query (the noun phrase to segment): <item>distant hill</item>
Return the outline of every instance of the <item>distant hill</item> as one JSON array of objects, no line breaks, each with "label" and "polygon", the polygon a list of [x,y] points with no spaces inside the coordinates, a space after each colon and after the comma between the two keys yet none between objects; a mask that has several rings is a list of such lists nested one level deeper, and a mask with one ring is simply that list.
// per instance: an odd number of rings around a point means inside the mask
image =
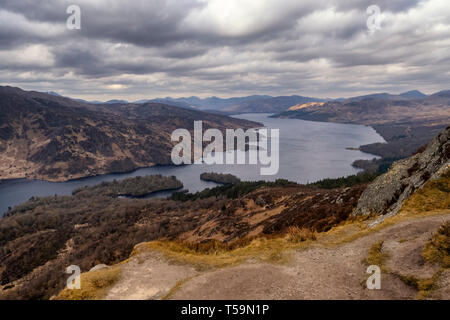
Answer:
[{"label": "distant hill", "polygon": [[345,101],[354,101],[373,100],[387,100],[392,99],[400,97],[398,96],[387,93],[374,93],[376,94],[372,94],[366,95],[353,97],[345,99],[342,100]]},{"label": "distant hill", "polygon": [[446,91],[441,91],[434,94],[431,96],[433,97],[446,98],[450,98],[450,90],[444,90]]},{"label": "distant hill", "polygon": [[358,101],[374,99],[375,100],[403,100],[418,99],[425,98],[428,96],[417,90],[413,90],[411,91],[405,92],[398,95],[386,93],[378,93],[360,96],[353,97],[345,99],[337,99],[334,101]]},{"label": "distant hill", "polygon": [[107,104],[116,104],[120,103],[121,104],[128,104],[129,102],[125,100],[110,100],[104,103]]},{"label": "distant hill", "polygon": [[215,97],[203,98],[199,98],[194,96],[186,98],[172,98],[168,97],[164,98],[154,99],[151,101],[164,100],[168,104],[172,105],[181,103],[187,106],[198,109],[207,110],[226,111],[226,109],[232,106],[248,103],[248,102],[271,98],[271,96],[265,95],[254,95],[250,96],[243,97],[221,98]]},{"label": "distant hill", "polygon": [[194,109],[191,105],[185,102],[181,101],[177,101],[170,99],[161,99],[157,98],[159,99],[148,99],[140,100],[133,103],[137,104],[152,103],[157,103],[169,105],[179,107],[181,108]]},{"label": "distant hill", "polygon": [[321,106],[325,104],[325,102],[307,102],[309,103],[300,104],[293,106],[288,109],[288,111],[292,111],[301,109],[308,108],[314,106]]},{"label": "distant hill", "polygon": [[207,98],[190,97],[188,98],[172,98],[168,97],[149,100],[140,100],[135,103],[152,102],[163,102],[166,104],[197,109],[206,110],[216,113],[230,114],[245,113],[278,113],[286,110],[295,105],[311,102],[320,102],[327,101],[327,99],[322,99],[299,96],[284,96],[274,97],[267,95],[251,95],[253,96],[226,98],[211,97]]},{"label": "distant hill", "polygon": [[[355,97],[339,101],[329,101],[321,105],[313,105],[303,108],[281,112],[274,117],[305,119],[303,120],[361,124],[373,126],[389,143],[384,145],[380,143],[361,147],[362,151],[378,155],[384,158],[403,158],[411,155],[420,147],[425,144],[447,126],[450,122],[450,91],[442,91],[423,98],[418,92],[405,93],[403,96],[384,93]],[[421,98],[410,98],[419,94]]]},{"label": "distant hill", "polygon": [[[344,100],[336,101],[338,100],[329,101],[321,105],[315,104],[295,110],[286,111],[279,114],[280,117],[298,118],[308,120],[363,124],[370,125],[378,125],[390,123],[410,122],[445,123],[449,119],[450,113],[450,91],[441,91],[425,98],[406,98],[399,95],[393,95],[386,93],[374,94],[349,98]],[[408,96],[417,95],[417,93],[404,93]]]},{"label": "distant hill", "polygon": [[[133,102],[134,104],[153,103],[160,103],[179,107],[183,108],[205,110],[209,110],[227,113],[226,108],[253,101],[271,98],[271,96],[265,95],[254,95],[243,97],[221,98],[216,97],[200,98],[194,96],[185,98],[177,98],[167,97],[163,98],[143,99]],[[99,104],[110,104],[121,103],[126,104],[131,102],[124,100],[110,100],[105,102],[99,101],[89,101],[81,99],[73,99],[73,100],[84,103]],[[53,95],[62,96],[55,93]]]},{"label": "distant hill", "polygon": [[400,96],[408,98],[416,99],[425,98],[427,97],[427,95],[417,90],[414,90],[406,92],[400,94]]},{"label": "distant hill", "polygon": [[255,112],[264,113],[278,113],[286,110],[295,105],[303,104],[311,102],[321,102],[326,101],[323,99],[313,98],[294,95],[292,96],[284,96],[274,97],[256,100],[234,105],[225,109],[225,111],[236,113],[251,113]]},{"label": "distant hill", "polygon": [[213,97],[203,99],[196,97],[174,99],[170,98],[152,100],[152,101],[163,100],[165,103],[175,105],[174,103],[183,103],[192,107],[204,110],[210,110],[216,112],[227,114],[248,113],[280,113],[296,106],[302,105],[315,102],[319,103],[328,101],[343,102],[370,100],[406,100],[426,98],[426,95],[417,90],[413,90],[397,95],[386,93],[378,93],[347,98],[333,99],[325,99],[295,95],[289,96],[279,96],[275,97],[269,96],[259,95],[237,98],[231,98],[225,99]]},{"label": "distant hill", "polygon": [[53,91],[50,91],[46,93],[52,95],[54,96],[61,97],[61,95]]},{"label": "distant hill", "polygon": [[170,139],[171,132],[179,127],[192,130],[194,120],[203,120],[205,128],[212,127],[222,130],[229,128],[248,128],[260,125],[252,122],[204,112],[179,108],[158,103],[132,104],[117,103],[101,104],[92,104],[80,102],[71,99],[38,92],[28,92],[14,87],[0,87],[0,179],[24,178],[60,181],[105,173],[130,171],[137,168],[159,164],[170,164],[170,153],[173,145]]},{"label": "distant hill", "polygon": [[[340,98],[338,99],[307,97],[297,95],[287,96],[254,95],[242,97],[221,98],[217,97],[201,98],[195,96],[178,98],[167,97],[163,98],[143,99],[133,102],[134,104],[153,103],[160,103],[174,106],[184,108],[210,111],[214,113],[225,114],[250,113],[279,113],[285,111],[294,106],[315,102],[321,102],[334,101],[338,102],[347,101],[359,101],[371,99],[382,100],[405,100],[426,98],[428,96],[417,90],[413,90],[396,95],[387,93],[378,93],[347,98]],[[84,103],[99,104],[112,104],[121,103],[126,104],[131,102],[124,100],[110,100],[105,102],[99,101],[88,101],[80,99],[73,100]],[[62,96],[54,92],[47,92],[51,95]],[[439,94],[446,95],[445,91]]]}]

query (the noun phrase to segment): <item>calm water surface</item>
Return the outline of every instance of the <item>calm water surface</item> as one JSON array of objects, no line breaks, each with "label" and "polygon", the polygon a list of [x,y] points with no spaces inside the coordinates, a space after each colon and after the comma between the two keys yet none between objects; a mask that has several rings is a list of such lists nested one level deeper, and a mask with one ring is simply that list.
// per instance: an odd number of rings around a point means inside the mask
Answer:
[{"label": "calm water surface", "polygon": [[[31,196],[70,195],[74,189],[87,185],[94,185],[104,181],[109,181],[131,177],[155,174],[160,174],[168,176],[173,175],[183,182],[185,189],[194,192],[217,185],[212,182],[201,181],[199,177],[201,173],[212,171],[222,173],[230,173],[244,180],[250,181],[257,180],[274,180],[282,178],[301,183],[313,182],[325,178],[334,178],[351,175],[360,171],[350,165],[357,159],[371,159],[375,156],[358,151],[349,150],[345,148],[378,142],[386,142],[373,128],[367,126],[306,121],[294,119],[284,119],[268,118],[269,114],[244,114],[237,117],[263,123],[265,127],[280,129],[280,166],[278,174],[274,176],[261,176],[259,165],[217,165],[161,166],[139,169],[131,173],[117,174],[108,174],[59,183],[23,179],[3,181],[0,185],[0,215],[6,211],[9,206],[13,207],[28,200]],[[168,196],[171,192],[159,192],[153,196]]]}]

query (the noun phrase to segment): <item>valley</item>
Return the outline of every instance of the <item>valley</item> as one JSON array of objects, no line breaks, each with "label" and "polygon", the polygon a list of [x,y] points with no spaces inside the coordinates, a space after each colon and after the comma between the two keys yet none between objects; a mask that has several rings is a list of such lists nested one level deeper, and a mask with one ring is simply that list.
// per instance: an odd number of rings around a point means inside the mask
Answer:
[{"label": "valley", "polygon": [[[142,299],[180,298],[187,297],[201,299],[207,297],[228,298],[232,296],[257,299],[318,298],[344,299],[351,298],[448,298],[447,268],[448,249],[433,249],[439,254],[420,254],[430,239],[430,231],[443,230],[445,243],[445,225],[450,213],[449,192],[450,126],[429,143],[426,149],[405,161],[395,163],[387,173],[376,178],[359,175],[340,179],[326,179],[310,185],[301,185],[283,180],[272,182],[242,182],[204,191],[184,198],[174,196],[170,199],[121,199],[109,194],[88,192],[65,196],[35,198],[9,212],[0,222],[1,299],[93,299],[102,298],[125,299],[129,297]],[[372,294],[359,285],[364,280],[365,264],[360,259],[364,257],[370,262],[380,254],[380,249],[393,260],[378,260],[389,280],[387,290]],[[96,270],[84,274],[85,287],[80,291],[64,291],[64,267],[73,264],[79,265],[83,271]],[[349,266],[330,279],[333,291],[318,288],[316,292],[306,291],[317,281],[336,268],[333,255],[340,264],[344,255]],[[219,291],[211,292],[203,284],[217,280]],[[303,284],[289,280],[294,273],[311,281]],[[287,284],[266,292],[261,286],[270,288],[277,283]],[[411,264],[399,264],[404,258],[403,253],[411,258]],[[141,273],[145,268],[154,268],[161,273]],[[242,291],[240,283],[247,284],[251,291]],[[266,274],[257,279],[249,274]],[[309,277],[307,272],[314,272],[315,277]]]},{"label": "valley", "polygon": [[[17,201],[0,221],[0,299],[180,299],[229,298],[312,299],[442,298],[447,296],[446,269],[418,253],[430,242],[428,230],[441,230],[450,210],[448,198],[449,127],[444,129],[447,109],[434,105],[423,111],[423,103],[409,102],[413,112],[403,119],[405,112],[396,102],[365,101],[306,103],[278,116],[264,113],[239,115],[234,118],[154,103],[132,104],[113,103],[94,105],[65,98],[12,88],[3,88],[3,113],[1,157],[10,162],[7,177],[25,177],[27,180],[4,180],[0,188],[26,196],[25,188],[35,183],[55,184],[42,194],[31,189],[30,198]],[[259,166],[231,165],[154,166],[169,163],[171,147],[170,130],[180,127],[193,130],[194,121],[200,120],[209,128],[250,128],[258,126],[281,129],[280,151],[281,171],[264,181],[259,179]],[[392,259],[383,270],[389,280],[387,291],[372,295],[362,285],[365,262],[383,248]],[[84,289],[75,292],[64,290],[65,268],[74,263],[84,271]],[[333,290],[307,291],[318,279],[326,278],[343,254],[349,269],[330,279]],[[406,149],[394,148],[398,154],[384,153],[395,142],[404,139],[425,145],[408,158],[391,164],[394,160],[406,157],[412,150],[409,142]],[[370,110],[376,105],[387,113],[382,121],[370,114],[355,118],[355,108],[362,104]],[[362,173],[350,165],[361,157],[376,168]],[[403,252],[416,262],[401,270],[395,259]],[[352,123],[371,125],[385,134],[388,144],[371,128]],[[292,282],[291,274],[309,278],[309,282]],[[203,284],[210,281],[217,282],[217,290],[212,292]],[[154,268],[162,275],[144,274],[142,268]],[[374,156],[360,151],[369,150],[384,157],[372,161]],[[403,232],[389,237],[390,228],[401,228]],[[416,204],[425,192],[427,206]],[[418,122],[427,127],[425,136],[417,128]],[[337,110],[335,119],[325,112],[329,108]],[[401,246],[404,238],[419,239]],[[438,111],[437,116],[426,119],[431,111]],[[431,133],[437,133],[430,143],[426,140]],[[309,120],[295,119],[306,114]],[[409,135],[401,135],[398,130],[405,130]],[[252,290],[242,290],[243,283]],[[255,278],[249,274],[266,274]],[[63,194],[59,184],[67,188]],[[31,181],[37,178],[50,181]]]},{"label": "valley", "polygon": [[[192,193],[216,186],[217,184],[200,180],[200,175],[205,172],[230,173],[245,181],[286,179],[303,184],[327,178],[337,178],[358,173],[360,170],[351,166],[354,161],[360,159],[371,160],[374,156],[363,152],[346,150],[346,147],[385,141],[372,128],[364,126],[314,122],[301,120],[269,118],[269,114],[258,114],[237,115],[236,121],[248,121],[252,123],[260,123],[268,128],[280,129],[280,169],[277,175],[260,177],[261,165],[213,165],[201,164],[185,166],[161,165],[137,169],[129,172],[97,175],[80,179],[58,182],[26,179],[12,180],[5,180],[0,186],[0,215],[7,211],[9,207],[13,207],[22,203],[34,196],[71,195],[74,190],[79,188],[131,177],[160,174],[164,176],[176,176],[183,184],[185,189]],[[154,195],[156,197],[169,196],[171,192],[161,192]]]},{"label": "valley", "polygon": [[[19,307],[32,301],[35,314],[63,316],[69,309],[71,314],[97,316],[82,307],[91,306],[102,318],[128,311],[119,300],[145,300],[143,314],[171,319],[289,319],[309,314],[365,317],[349,305],[375,300],[363,311],[383,317],[396,300],[440,300],[427,309],[445,316],[450,298],[450,6],[449,0],[382,1],[292,0],[184,0],[124,1],[0,0],[0,300],[3,314],[18,316],[31,309]],[[418,301],[394,309],[407,317],[426,305]],[[100,302],[80,300],[112,300],[105,309]]]}]

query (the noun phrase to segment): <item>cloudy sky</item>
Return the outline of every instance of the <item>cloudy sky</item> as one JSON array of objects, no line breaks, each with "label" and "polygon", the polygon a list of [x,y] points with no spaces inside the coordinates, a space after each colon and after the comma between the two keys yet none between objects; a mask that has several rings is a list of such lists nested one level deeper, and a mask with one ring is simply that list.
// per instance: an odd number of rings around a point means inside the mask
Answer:
[{"label": "cloudy sky", "polygon": [[[428,93],[450,88],[450,0],[360,0],[131,0],[127,1],[113,0],[0,0],[0,84],[42,91],[55,91],[66,96],[103,100],[122,98],[132,101],[138,99],[171,96],[176,97],[196,95],[203,97],[215,95],[224,97],[254,94],[289,95],[294,94],[319,97],[344,97],[373,92],[400,92],[417,88]],[[81,10],[81,30],[69,30],[66,26],[67,6],[77,4]],[[379,19],[372,19],[366,8],[374,4],[382,10]],[[370,33],[367,20],[379,22],[380,28]]]}]

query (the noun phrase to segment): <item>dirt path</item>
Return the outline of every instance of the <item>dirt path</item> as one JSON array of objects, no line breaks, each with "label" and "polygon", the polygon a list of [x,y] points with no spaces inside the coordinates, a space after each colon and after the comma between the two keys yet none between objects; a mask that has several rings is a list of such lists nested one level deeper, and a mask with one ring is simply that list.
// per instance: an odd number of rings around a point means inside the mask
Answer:
[{"label": "dirt path", "polygon": [[[405,275],[413,275],[424,278],[431,277],[440,267],[423,262],[420,254],[425,243],[443,222],[450,220],[450,212],[447,213],[404,221],[344,244],[327,246],[318,244],[310,248],[293,252],[289,264],[277,265],[255,261],[247,261],[239,265],[208,272],[197,272],[190,266],[173,264],[158,255],[150,254],[146,257],[136,257],[124,266],[122,279],[112,289],[107,298],[118,299],[159,299],[170,293],[170,299],[358,299],[413,299],[417,297],[417,290],[405,284],[397,277],[383,273],[381,280],[381,290],[368,290],[362,285],[367,277],[365,259],[372,244],[384,240],[383,249],[390,257],[387,263],[388,268]],[[439,298],[449,299],[449,272],[441,275],[440,283],[442,287],[437,290],[443,296]]]},{"label": "dirt path", "polygon": [[[430,230],[434,231],[445,221],[450,220],[450,214],[425,218],[400,223],[364,237],[347,244],[329,248],[317,247],[295,252],[293,261],[287,265],[279,266],[262,263],[247,263],[234,267],[215,271],[200,275],[184,284],[171,298],[176,299],[329,299],[406,299],[415,298],[417,292],[394,276],[382,275],[381,290],[367,290],[360,284],[366,277],[366,266],[363,261],[367,256],[368,250],[373,243],[384,239],[388,253],[393,257],[388,267],[401,269],[405,272],[410,271],[415,274],[420,271],[415,260],[420,258],[421,247],[431,235]],[[431,274],[433,268],[426,265],[427,274]]]},{"label": "dirt path", "polygon": [[145,252],[131,258],[122,268],[122,277],[107,294],[104,300],[138,300],[163,299],[178,282],[189,278],[198,274],[193,267],[182,265],[178,265],[168,262],[161,254],[154,252]]}]

